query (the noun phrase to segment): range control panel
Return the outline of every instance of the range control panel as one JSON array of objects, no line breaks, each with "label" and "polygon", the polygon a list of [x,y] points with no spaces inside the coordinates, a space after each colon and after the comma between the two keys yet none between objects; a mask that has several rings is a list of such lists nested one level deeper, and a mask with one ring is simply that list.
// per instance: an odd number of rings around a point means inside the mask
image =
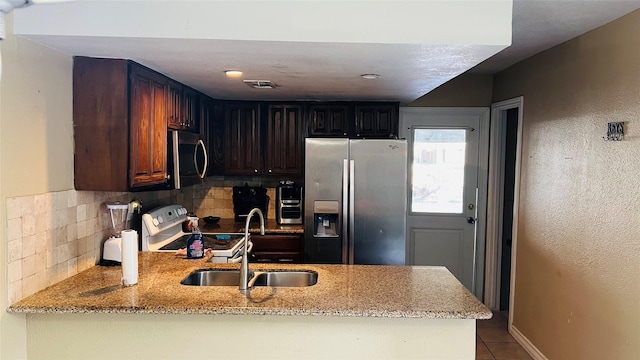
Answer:
[{"label": "range control panel", "polygon": [[154,209],[142,216],[143,225],[147,231],[149,235],[154,235],[177,224],[180,224],[187,220],[187,215],[188,211],[181,205],[168,205]]}]

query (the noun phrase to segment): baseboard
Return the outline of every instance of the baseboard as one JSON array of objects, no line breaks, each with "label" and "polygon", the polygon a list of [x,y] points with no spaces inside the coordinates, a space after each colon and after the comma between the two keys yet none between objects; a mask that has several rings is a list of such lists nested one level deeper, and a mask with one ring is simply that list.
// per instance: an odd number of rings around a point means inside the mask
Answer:
[{"label": "baseboard", "polygon": [[509,331],[515,339],[525,350],[534,360],[548,360],[546,356],[531,343],[528,338],[521,333],[515,326],[511,325],[509,327]]}]

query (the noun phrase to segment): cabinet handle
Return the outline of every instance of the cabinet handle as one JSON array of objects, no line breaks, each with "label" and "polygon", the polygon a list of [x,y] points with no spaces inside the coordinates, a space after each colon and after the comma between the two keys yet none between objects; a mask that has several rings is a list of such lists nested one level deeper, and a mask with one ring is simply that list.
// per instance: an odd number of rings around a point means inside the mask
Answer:
[{"label": "cabinet handle", "polygon": [[270,169],[267,171],[270,173],[272,173],[272,170]]},{"label": "cabinet handle", "polygon": [[254,169],[254,172],[257,173],[259,171],[256,169]]}]

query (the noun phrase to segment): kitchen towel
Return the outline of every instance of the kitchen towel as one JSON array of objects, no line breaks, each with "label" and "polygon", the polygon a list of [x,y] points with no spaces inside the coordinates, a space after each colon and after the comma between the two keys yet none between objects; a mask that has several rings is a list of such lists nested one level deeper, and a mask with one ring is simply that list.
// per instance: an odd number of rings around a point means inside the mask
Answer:
[{"label": "kitchen towel", "polygon": [[122,278],[124,286],[131,286],[138,283],[138,238],[137,231],[129,229],[121,231],[122,251],[122,270],[123,274]]}]

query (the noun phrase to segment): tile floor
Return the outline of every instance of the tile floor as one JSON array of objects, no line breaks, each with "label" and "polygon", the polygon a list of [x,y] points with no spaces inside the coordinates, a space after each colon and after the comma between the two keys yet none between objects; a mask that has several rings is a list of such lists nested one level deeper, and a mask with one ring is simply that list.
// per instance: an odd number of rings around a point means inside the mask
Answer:
[{"label": "tile floor", "polygon": [[500,312],[494,312],[492,319],[486,320],[477,320],[476,360],[533,360],[528,354],[516,341],[508,332],[508,311],[502,311]]}]

